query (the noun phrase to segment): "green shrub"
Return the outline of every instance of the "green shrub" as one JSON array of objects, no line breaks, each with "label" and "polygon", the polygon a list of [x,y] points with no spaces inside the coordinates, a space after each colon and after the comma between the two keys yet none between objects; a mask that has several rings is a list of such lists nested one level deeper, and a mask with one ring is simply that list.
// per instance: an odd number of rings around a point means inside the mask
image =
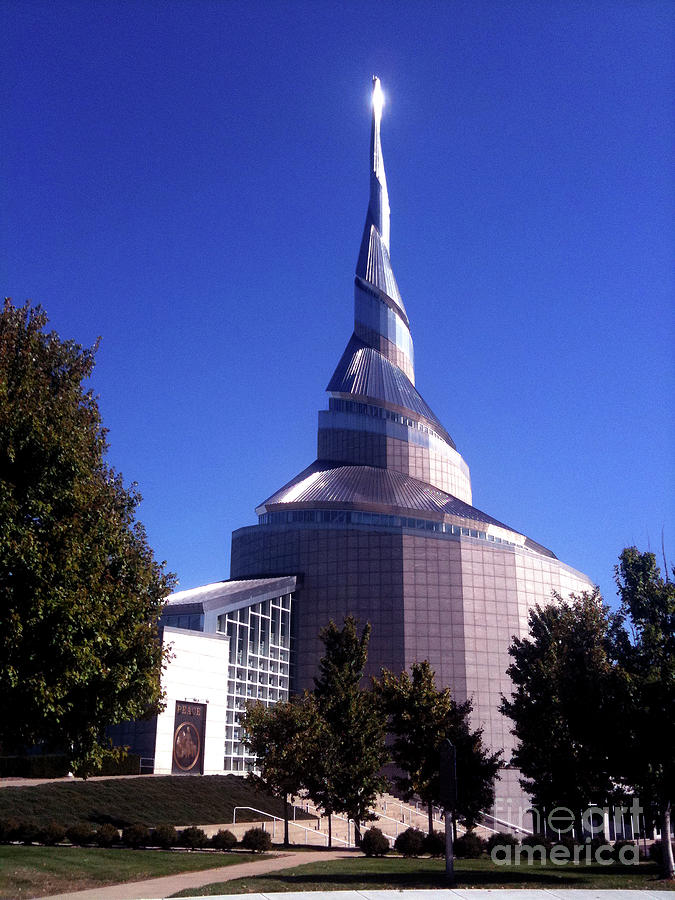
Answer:
[{"label": "green shrub", "polygon": [[[649,848],[649,859],[661,866],[663,863],[663,844],[662,840],[655,840]],[[673,851],[675,854],[675,842],[673,845]]]},{"label": "green shrub", "polygon": [[489,855],[494,847],[516,847],[519,843],[519,839],[512,834],[505,832],[499,832],[497,833],[491,834],[486,843],[486,850]]},{"label": "green shrub", "polygon": [[94,774],[108,776],[140,775],[140,764],[141,758],[139,755],[130,753],[120,758],[113,756],[108,758],[104,758],[100,766]]},{"label": "green shrub", "polygon": [[120,836],[118,829],[110,823],[103,823],[97,830],[95,836],[95,841],[99,847],[110,847],[119,842]]},{"label": "green shrub", "polygon": [[270,834],[261,828],[251,828],[245,832],[241,841],[242,847],[253,852],[258,852],[262,853],[271,849],[272,843]]},{"label": "green shrub", "polygon": [[66,833],[66,828],[57,822],[53,821],[39,828],[38,835],[39,842],[48,846],[52,846],[60,843],[65,839]]},{"label": "green shrub", "polygon": [[76,823],[68,828],[66,832],[66,837],[71,844],[78,846],[84,846],[93,843],[95,838],[95,829],[88,823]]},{"label": "green shrub", "polygon": [[472,831],[467,831],[466,833],[455,840],[453,846],[454,855],[458,858],[479,858],[485,850],[486,846],[486,842]]},{"label": "green shrub", "polygon": [[13,842],[16,838],[16,833],[20,826],[20,822],[12,818],[0,819],[0,843],[4,844]]},{"label": "green shrub", "polygon": [[21,843],[28,845],[38,842],[40,829],[36,823],[32,821],[22,821],[15,834],[15,839]]},{"label": "green shrub", "polygon": [[151,843],[164,849],[169,849],[178,845],[178,835],[176,829],[170,825],[158,825],[151,833]]},{"label": "green shrub", "polygon": [[[624,849],[623,858],[628,864],[639,861],[639,850],[636,842],[631,840],[618,840],[614,842],[612,849],[612,856],[615,861],[621,862],[621,851]],[[625,852],[625,848],[633,848],[627,853]]]},{"label": "green shrub", "polygon": [[122,832],[122,841],[125,846],[135,849],[142,848],[149,846],[151,842],[150,837],[150,832],[147,826],[143,824],[132,824],[124,828]]},{"label": "green shrub", "polygon": [[372,827],[365,832],[362,839],[360,849],[369,857],[376,856],[382,856],[388,853],[390,848],[388,840],[379,828]]},{"label": "green shrub", "polygon": [[544,833],[537,833],[524,836],[521,842],[522,846],[540,847],[544,848],[545,856],[549,853],[552,846],[552,842]]},{"label": "green shrub", "polygon": [[[607,841],[605,837],[598,835],[585,841],[586,844],[590,843],[592,855],[594,859],[597,851],[601,848],[608,848],[611,852],[611,845]],[[608,857],[608,851],[603,854],[604,859]]]},{"label": "green shrub", "polygon": [[562,835],[554,840],[550,849],[557,846],[565,847],[570,854],[574,854],[574,849],[578,846],[578,842],[573,836],[566,834],[567,835]]},{"label": "green shrub", "polygon": [[45,778],[58,778],[65,777],[69,771],[69,761],[65,755],[49,755],[21,756],[10,756],[0,757],[0,777]]},{"label": "green shrub", "polygon": [[180,846],[190,849],[198,849],[204,847],[208,841],[205,832],[201,829],[194,826],[189,827],[184,829],[180,832],[179,841]]},{"label": "green shrub", "polygon": [[440,831],[433,831],[425,835],[423,848],[425,853],[426,853],[433,857],[444,857],[446,848],[445,834]]},{"label": "green shrub", "polygon": [[211,846],[218,850],[227,851],[233,850],[237,843],[237,838],[230,830],[221,829],[211,837]]},{"label": "green shrub", "polygon": [[424,851],[424,846],[425,836],[423,832],[412,827],[407,829],[396,837],[394,847],[397,852],[406,857],[419,857]]}]

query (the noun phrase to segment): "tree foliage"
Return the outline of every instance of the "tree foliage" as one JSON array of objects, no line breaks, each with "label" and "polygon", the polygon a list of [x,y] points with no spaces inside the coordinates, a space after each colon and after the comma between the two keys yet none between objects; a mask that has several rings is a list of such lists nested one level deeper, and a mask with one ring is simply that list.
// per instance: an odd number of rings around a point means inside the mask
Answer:
[{"label": "tree foliage", "polygon": [[613,639],[616,623],[597,590],[543,607],[538,606],[529,613],[529,637],[514,640],[508,652],[513,660],[507,671],[514,685],[512,698],[502,698],[501,711],[514,722],[513,732],[519,743],[512,760],[522,773],[521,785],[532,797],[536,808],[549,810],[557,806],[567,806],[576,813],[590,803],[605,804],[613,793],[611,750],[607,737],[617,726],[617,698],[620,692],[616,671],[613,666]]},{"label": "tree foliage", "polygon": [[256,780],[261,780],[268,791],[284,800],[284,845],[289,843],[287,802],[289,795],[297,794],[305,785],[305,774],[314,754],[321,724],[315,705],[309,696],[297,701],[281,702],[269,707],[260,702],[247,704],[246,711],[241,723],[247,746],[256,757],[256,765],[259,770],[259,776],[251,776]]},{"label": "tree foliage", "polygon": [[455,812],[459,819],[470,828],[475,824],[481,812],[492,805],[494,782],[501,764],[501,751],[492,754],[482,743],[482,729],[471,729],[472,702],[456,703],[448,688],[440,690],[436,687],[434,671],[427,660],[412,664],[411,675],[404,671],[398,676],[384,669],[381,678],[375,682],[375,689],[389,717],[389,730],[394,736],[392,747],[394,761],[405,773],[396,778],[399,788],[407,799],[416,793],[429,807],[429,830],[433,831],[432,805],[439,803],[441,795],[440,768],[440,745],[447,737],[455,746],[457,770],[457,804]]},{"label": "tree foliage", "polygon": [[6,300],[0,319],[0,693],[3,699],[0,740],[5,750],[41,743],[64,749],[82,775],[103,756],[105,726],[154,713],[159,709],[162,655],[156,625],[164,597],[170,592],[172,580],[155,561],[142,526],[134,517],[141,498],[134,486],[125,489],[121,477],[104,461],[108,444],[95,397],[82,384],[92,373],[96,348],[87,349],[45,331],[47,319],[41,308],[16,307]]},{"label": "tree foliage", "polygon": [[[511,698],[503,698],[502,711],[512,719],[519,744],[512,760],[523,772],[521,783],[541,810],[565,805],[575,811],[627,796],[636,797],[648,818],[659,821],[662,834],[670,834],[670,815],[675,793],[675,768],[672,763],[675,744],[675,584],[662,576],[654,556],[631,547],[621,553],[615,574],[621,603],[619,614],[611,614],[596,590],[531,611],[529,638],[515,639],[509,651],[513,661],[508,671],[515,687]],[[663,877],[673,878],[672,850],[667,842],[663,862]]]},{"label": "tree foliage", "polygon": [[[626,689],[623,711],[622,751],[617,762],[623,779],[629,784],[658,821],[663,836],[670,834],[671,812],[675,794],[675,584],[662,576],[653,553],[641,553],[633,546],[621,553],[615,572],[621,606],[620,613],[625,629],[616,651],[618,663],[624,674]],[[663,840],[664,851],[661,863],[664,877],[675,877],[671,841]]]},{"label": "tree foliage", "polygon": [[367,658],[367,650],[371,628],[367,624],[359,636],[356,620],[349,615],[341,629],[332,621],[319,633],[327,651],[320,662],[314,695],[323,723],[319,738],[318,751],[308,772],[309,788],[314,800],[328,812],[343,813],[355,823],[357,843],[360,843],[360,823],[375,818],[369,811],[377,794],[386,788],[388,781],[378,773],[389,757],[385,747],[385,720],[375,695],[360,686]]}]

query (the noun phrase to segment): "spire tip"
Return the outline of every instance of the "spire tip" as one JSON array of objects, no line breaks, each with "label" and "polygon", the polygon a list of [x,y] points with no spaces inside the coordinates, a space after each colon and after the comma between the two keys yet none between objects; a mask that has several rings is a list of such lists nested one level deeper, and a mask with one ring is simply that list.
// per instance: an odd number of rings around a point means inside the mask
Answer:
[{"label": "spire tip", "polygon": [[381,118],[382,110],[385,103],[384,93],[383,93],[379,77],[373,75],[373,84],[372,101],[374,113],[378,120]]}]

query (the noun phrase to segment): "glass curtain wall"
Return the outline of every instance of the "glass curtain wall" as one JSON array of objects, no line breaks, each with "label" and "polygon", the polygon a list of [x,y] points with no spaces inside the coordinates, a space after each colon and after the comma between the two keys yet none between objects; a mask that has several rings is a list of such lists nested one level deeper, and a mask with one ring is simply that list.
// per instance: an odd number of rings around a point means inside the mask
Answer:
[{"label": "glass curtain wall", "polygon": [[287,594],[218,616],[218,631],[227,634],[230,640],[230,651],[226,716],[226,731],[224,767],[227,772],[252,771],[255,759],[246,753],[242,740],[240,721],[246,702],[258,700],[267,705],[287,700],[289,695],[289,673],[291,642],[290,629],[292,594]]}]

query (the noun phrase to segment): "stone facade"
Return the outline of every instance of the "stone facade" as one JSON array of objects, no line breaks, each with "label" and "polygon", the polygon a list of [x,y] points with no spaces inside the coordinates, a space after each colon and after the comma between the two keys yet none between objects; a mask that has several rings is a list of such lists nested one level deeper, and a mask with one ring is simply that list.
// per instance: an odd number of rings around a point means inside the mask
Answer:
[{"label": "stone facade", "polygon": [[[293,628],[295,669],[294,690],[310,689],[323,648],[317,632],[332,619],[340,624],[348,613],[372,625],[367,675],[378,675],[383,666],[397,673],[427,658],[436,672],[437,686],[449,686],[458,702],[471,697],[474,704],[473,723],[484,727],[484,740],[491,749],[504,749],[508,761],[513,742],[509,723],[499,712],[500,695],[510,693],[508,648],[513,636],[527,633],[527,612],[537,603],[549,603],[553,589],[563,595],[591,588],[588,578],[555,559],[518,546],[492,543],[483,539],[390,528],[290,524],[285,526],[261,525],[238,529],[232,537],[232,576],[239,578],[295,572],[299,577],[295,598]],[[518,824],[527,802],[518,785],[516,772],[506,772],[496,787],[496,810]]]}]

